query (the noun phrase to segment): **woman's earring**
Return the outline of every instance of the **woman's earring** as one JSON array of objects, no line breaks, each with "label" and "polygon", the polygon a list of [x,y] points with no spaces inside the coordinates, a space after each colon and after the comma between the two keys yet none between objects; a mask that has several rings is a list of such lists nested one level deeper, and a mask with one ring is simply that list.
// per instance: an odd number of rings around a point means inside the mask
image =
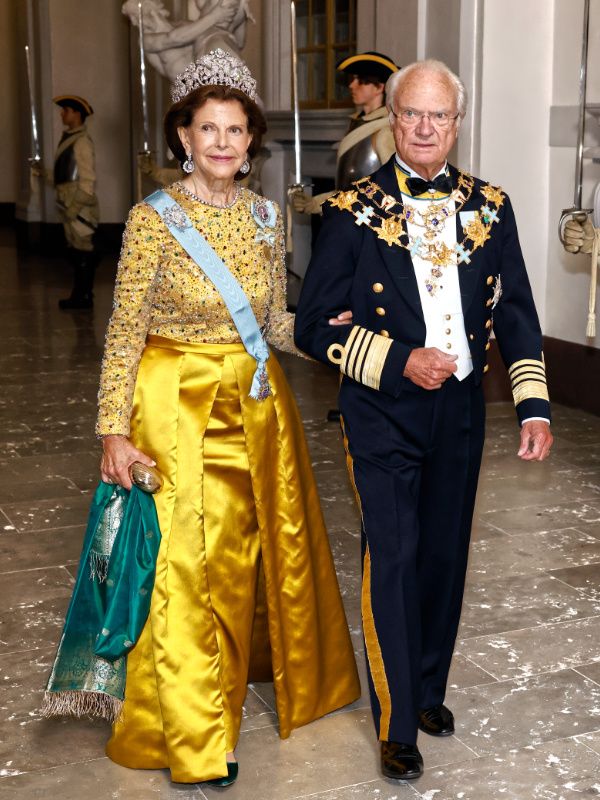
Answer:
[{"label": "woman's earring", "polygon": [[195,167],[191,151],[187,156],[186,160],[183,162],[182,167],[183,171],[187,174],[193,173]]},{"label": "woman's earring", "polygon": [[242,174],[246,175],[250,172],[251,166],[249,160],[246,158],[245,160],[239,169],[239,170]]}]

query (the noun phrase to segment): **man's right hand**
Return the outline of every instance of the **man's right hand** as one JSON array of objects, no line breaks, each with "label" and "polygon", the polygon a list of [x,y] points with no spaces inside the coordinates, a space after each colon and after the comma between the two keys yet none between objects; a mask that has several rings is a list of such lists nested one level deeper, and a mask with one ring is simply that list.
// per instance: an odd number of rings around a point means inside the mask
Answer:
[{"label": "man's right hand", "polygon": [[587,214],[577,214],[570,220],[566,222],[563,232],[564,246],[567,251],[571,253],[580,253],[589,254],[592,252],[595,234],[593,225]]},{"label": "man's right hand", "polygon": [[291,195],[291,202],[293,207],[296,212],[310,214],[311,212],[310,208],[311,206],[312,197],[300,189],[301,190],[294,191]]},{"label": "man's right hand", "polygon": [[434,347],[413,349],[406,363],[403,375],[425,390],[439,389],[447,378],[451,376],[457,369],[456,361],[459,356],[445,353]]}]

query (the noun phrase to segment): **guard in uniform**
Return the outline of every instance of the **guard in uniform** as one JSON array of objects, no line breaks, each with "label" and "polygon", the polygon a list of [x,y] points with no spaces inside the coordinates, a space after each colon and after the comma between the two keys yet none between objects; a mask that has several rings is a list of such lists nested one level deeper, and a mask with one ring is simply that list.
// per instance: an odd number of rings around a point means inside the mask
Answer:
[{"label": "guard in uniform", "polygon": [[[348,132],[341,141],[338,147],[335,185],[337,189],[347,189],[353,181],[373,172],[382,164],[386,162],[395,151],[394,141],[388,121],[388,113],[385,106],[385,83],[392,73],[399,69],[389,57],[377,52],[371,51],[354,55],[343,60],[337,65],[337,69],[346,76],[353,100],[360,110],[351,116]],[[293,194],[292,201],[296,211],[309,214],[321,213],[323,203],[335,192],[322,193],[313,197],[299,190]]]},{"label": "guard in uniform", "polygon": [[94,146],[85,125],[86,118],[93,113],[92,107],[84,98],[73,95],[61,95],[52,99],[59,107],[65,129],[55,154],[54,171],[54,184],[57,203],[67,243],[69,259],[73,266],[74,279],[71,295],[59,301],[60,309],[91,309],[93,305],[93,284],[97,259],[94,250],[94,235],[99,219],[98,199],[95,192],[96,180]]},{"label": "guard in uniform", "polygon": [[[394,74],[386,85],[397,153],[372,175],[359,180],[325,202],[323,226],[305,279],[296,314],[296,343],[303,351],[341,371],[339,399],[348,463],[362,517],[363,575],[361,603],[372,710],[381,749],[381,768],[386,777],[412,779],[421,776],[424,762],[416,745],[418,729],[436,737],[454,734],[453,714],[444,704],[446,684],[460,616],[472,517],[484,438],[485,409],[482,388],[493,329],[510,378],[522,437],[518,454],[524,460],[544,460],[552,442],[541,333],[509,199],[503,191],[446,163],[466,109],[466,90],[458,78],[440,61],[415,63]],[[353,311],[352,326],[330,326],[328,320],[347,308]]]}]

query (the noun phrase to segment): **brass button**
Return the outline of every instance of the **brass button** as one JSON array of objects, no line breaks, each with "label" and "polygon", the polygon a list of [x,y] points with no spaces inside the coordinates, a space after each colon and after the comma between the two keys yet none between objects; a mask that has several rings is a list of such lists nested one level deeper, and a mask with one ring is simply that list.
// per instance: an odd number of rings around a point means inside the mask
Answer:
[{"label": "brass button", "polygon": [[449,335],[451,333],[451,329],[449,328],[448,327],[445,331],[446,335]]},{"label": "brass button", "polygon": [[383,337],[389,338],[390,336],[389,332],[385,329],[383,329],[380,331],[380,335],[385,336]]},{"label": "brass button", "polygon": [[469,334],[469,338],[472,342],[473,341],[475,337],[474,338],[474,334],[470,333],[472,334]]},{"label": "brass button", "polygon": [[451,320],[451,315],[446,313],[445,318],[447,321]]},{"label": "brass button", "polygon": [[375,309],[376,313],[380,316],[384,316],[386,313],[385,309],[382,307],[378,307]]},{"label": "brass button", "polygon": [[485,349],[486,351],[490,349],[491,345],[489,341],[486,344]]},{"label": "brass button", "polygon": [[372,289],[375,293],[379,293],[383,292],[384,286],[380,283],[378,282],[373,284]]},{"label": "brass button", "polygon": [[483,373],[487,373],[489,369],[489,365],[486,364],[483,369]]},{"label": "brass button", "polygon": [[446,348],[450,350],[452,347],[451,343],[449,341],[446,345]]},{"label": "brass button", "polygon": [[493,299],[488,299],[486,303],[486,307],[488,307],[492,305],[493,303]]},{"label": "brass button", "polygon": [[488,319],[485,324],[485,328],[487,329],[491,328],[492,324],[492,321],[489,319]]},{"label": "brass button", "polygon": [[488,286],[492,284],[494,280],[494,278],[492,275],[488,276],[488,277],[486,282]]}]

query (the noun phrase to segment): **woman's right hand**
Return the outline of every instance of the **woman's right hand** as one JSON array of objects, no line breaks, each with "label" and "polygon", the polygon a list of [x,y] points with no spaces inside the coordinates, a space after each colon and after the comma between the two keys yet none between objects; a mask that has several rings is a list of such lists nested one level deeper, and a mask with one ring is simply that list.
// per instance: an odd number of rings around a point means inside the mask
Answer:
[{"label": "woman's right hand", "polygon": [[156,462],[139,450],[124,435],[107,435],[102,438],[103,453],[100,467],[102,481],[109,483],[118,484],[129,491],[132,487],[129,471],[130,465],[137,461],[149,466],[156,466]]}]

